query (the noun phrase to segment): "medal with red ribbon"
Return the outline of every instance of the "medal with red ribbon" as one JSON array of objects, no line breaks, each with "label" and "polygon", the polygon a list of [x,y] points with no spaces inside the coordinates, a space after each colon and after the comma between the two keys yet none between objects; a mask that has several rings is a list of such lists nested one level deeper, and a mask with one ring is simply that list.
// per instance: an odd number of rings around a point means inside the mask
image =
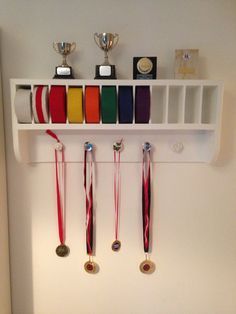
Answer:
[{"label": "medal with red ribbon", "polygon": [[57,205],[58,227],[58,229],[60,244],[56,249],[56,254],[61,257],[66,257],[69,253],[69,248],[65,243],[65,161],[64,146],[55,133],[50,130],[47,130],[46,133],[50,136],[56,140],[54,156],[55,156],[55,171],[56,185]]},{"label": "medal with red ribbon", "polygon": [[94,230],[93,225],[93,168],[94,164],[93,159],[93,144],[87,141],[84,145],[84,186],[86,201],[86,243],[87,253],[89,257],[89,261],[88,261],[84,264],[84,268],[86,272],[91,273],[97,273],[98,271],[98,266],[93,260],[94,251],[93,244],[93,235],[94,237],[93,230]]},{"label": "medal with red ribbon", "polygon": [[150,158],[151,145],[148,141],[143,144],[143,152],[142,175],[142,209],[143,231],[143,243],[144,247],[145,259],[140,265],[140,271],[146,274],[152,274],[155,270],[155,264],[151,261],[149,256],[150,242],[150,221],[151,215],[150,217],[151,201],[151,174],[150,163],[151,165]]},{"label": "medal with red ribbon", "polygon": [[121,243],[119,239],[118,238],[119,220],[120,194],[120,153],[123,147],[123,139],[121,139],[120,142],[116,142],[113,144],[114,158],[114,197],[115,217],[115,239],[112,244],[112,250],[115,251],[119,251],[121,247]]}]

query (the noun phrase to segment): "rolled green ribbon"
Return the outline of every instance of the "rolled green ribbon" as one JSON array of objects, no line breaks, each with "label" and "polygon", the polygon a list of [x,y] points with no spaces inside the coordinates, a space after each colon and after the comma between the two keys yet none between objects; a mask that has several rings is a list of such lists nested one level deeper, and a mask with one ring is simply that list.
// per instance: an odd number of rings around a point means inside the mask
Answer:
[{"label": "rolled green ribbon", "polygon": [[116,123],[117,119],[117,95],[116,86],[102,86],[101,99],[101,107],[102,119],[102,123]]}]

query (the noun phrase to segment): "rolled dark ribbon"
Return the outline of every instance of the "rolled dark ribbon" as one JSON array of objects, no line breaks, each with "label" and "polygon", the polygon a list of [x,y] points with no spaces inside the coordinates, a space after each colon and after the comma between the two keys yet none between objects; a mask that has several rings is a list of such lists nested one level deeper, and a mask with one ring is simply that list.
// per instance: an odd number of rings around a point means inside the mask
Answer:
[{"label": "rolled dark ribbon", "polygon": [[118,95],[118,109],[119,123],[132,123],[133,121],[133,90],[132,86],[119,86]]},{"label": "rolled dark ribbon", "polygon": [[148,86],[136,86],[135,93],[135,123],[149,123],[150,115],[150,87]]}]

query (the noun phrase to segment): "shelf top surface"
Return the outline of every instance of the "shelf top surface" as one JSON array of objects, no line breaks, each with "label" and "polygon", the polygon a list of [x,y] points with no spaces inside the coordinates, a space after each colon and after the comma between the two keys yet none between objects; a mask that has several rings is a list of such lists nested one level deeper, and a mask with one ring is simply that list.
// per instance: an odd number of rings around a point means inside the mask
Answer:
[{"label": "shelf top surface", "polygon": [[10,80],[12,85],[60,85],[77,86],[82,85],[80,86],[87,85],[138,85],[161,86],[166,86],[170,85],[175,86],[202,86],[200,85],[209,86],[216,86],[223,85],[223,81],[219,80],[183,80],[167,79],[145,80],[130,80],[124,79],[120,80],[103,80],[85,79],[87,80],[81,79],[40,79],[14,78]]}]

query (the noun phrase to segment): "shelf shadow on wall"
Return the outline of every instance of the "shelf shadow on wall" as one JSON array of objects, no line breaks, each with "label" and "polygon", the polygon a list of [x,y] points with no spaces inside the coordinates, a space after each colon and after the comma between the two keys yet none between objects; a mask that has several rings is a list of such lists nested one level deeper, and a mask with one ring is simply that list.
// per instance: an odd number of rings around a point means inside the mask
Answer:
[{"label": "shelf shadow on wall", "polygon": [[[12,309],[13,313],[19,313],[30,314],[34,313],[33,300],[33,288],[32,257],[32,215],[31,211],[32,209],[28,202],[29,198],[27,194],[27,184],[26,180],[22,179],[25,171],[26,171],[24,166],[19,169],[18,165],[13,165],[18,175],[12,183],[12,175],[9,181],[9,186],[8,191],[11,196],[9,199],[9,203],[10,247],[11,282],[12,300]],[[19,173],[22,172],[22,175]]]},{"label": "shelf shadow on wall", "polygon": [[223,102],[222,123],[221,137],[220,142],[220,150],[219,155],[215,163],[213,164],[216,166],[224,166],[230,162],[234,157],[233,149],[235,141],[235,139],[233,135],[234,133],[233,131],[235,127],[235,121],[234,117],[236,98],[226,90],[224,91]]},{"label": "shelf shadow on wall", "polygon": [[30,205],[28,199],[27,190],[27,181],[24,177],[26,173],[26,166],[17,164],[13,150],[11,129],[6,126],[11,122],[10,115],[10,88],[8,79],[6,69],[11,61],[3,59],[5,57],[1,48],[4,44],[10,47],[18,48],[14,39],[8,36],[9,34],[0,29],[0,60],[5,72],[2,72],[3,76],[3,100],[4,108],[5,130],[6,161],[7,165],[7,188],[8,210],[9,245],[10,261],[10,274],[11,296],[12,313],[30,314],[34,313],[33,298],[32,265],[32,218]]}]

